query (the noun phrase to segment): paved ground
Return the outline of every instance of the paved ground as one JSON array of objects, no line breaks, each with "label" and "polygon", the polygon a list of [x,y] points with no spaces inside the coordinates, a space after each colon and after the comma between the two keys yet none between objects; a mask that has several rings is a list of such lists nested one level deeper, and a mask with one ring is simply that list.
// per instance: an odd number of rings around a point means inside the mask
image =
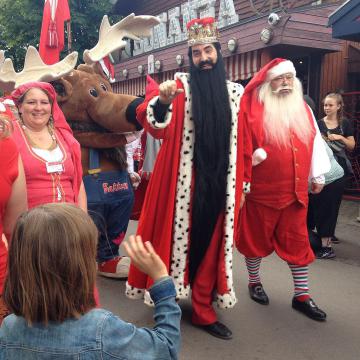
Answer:
[{"label": "paved ground", "polygon": [[[190,325],[191,307],[188,301],[180,302],[183,311],[181,360],[189,359],[204,360],[212,359],[227,360],[233,359],[262,360],[360,360],[360,223],[356,221],[359,203],[343,201],[336,235],[342,242],[334,246],[337,257],[333,260],[317,260],[311,265],[310,284],[311,293],[315,301],[328,313],[328,320],[324,323],[317,323],[291,309],[292,282],[288,267],[274,255],[264,260],[262,268],[263,283],[270,298],[270,306],[263,306],[255,303],[249,299],[247,291],[247,275],[242,257],[236,252],[235,257],[235,280],[238,303],[233,310],[219,311],[219,318],[231,328],[234,334],[233,340],[227,341],[217,339]],[[98,286],[100,291],[102,306],[112,311],[124,319],[140,326],[153,326],[152,310],[139,301],[128,300],[124,294],[124,282],[99,278]],[[131,231],[137,224],[131,224]]]}]

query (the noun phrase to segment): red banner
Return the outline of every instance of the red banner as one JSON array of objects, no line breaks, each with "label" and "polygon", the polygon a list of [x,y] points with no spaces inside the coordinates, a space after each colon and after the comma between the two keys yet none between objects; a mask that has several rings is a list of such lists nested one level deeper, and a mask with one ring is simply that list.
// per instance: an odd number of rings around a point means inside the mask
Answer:
[{"label": "red banner", "polygon": [[43,61],[47,64],[54,64],[60,60],[60,54],[64,47],[64,23],[70,20],[70,11],[68,3],[68,0],[45,0],[40,39],[39,53]]}]

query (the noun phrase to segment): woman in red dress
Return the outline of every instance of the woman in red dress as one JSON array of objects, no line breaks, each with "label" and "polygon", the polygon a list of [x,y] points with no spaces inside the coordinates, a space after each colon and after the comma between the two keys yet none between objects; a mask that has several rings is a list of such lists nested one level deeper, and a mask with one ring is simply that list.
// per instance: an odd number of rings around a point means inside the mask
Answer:
[{"label": "woman in red dress", "polygon": [[[12,92],[11,97],[16,106],[11,109],[19,114],[13,122],[14,128],[13,137],[19,150],[24,165],[29,209],[47,203],[72,203],[77,205],[87,213],[87,200],[82,177],[81,152],[80,145],[74,136],[56,99],[56,92],[51,84],[43,82],[29,82],[20,86]],[[97,304],[99,303],[97,290],[95,287],[95,297]]]},{"label": "woman in red dress", "polygon": [[57,103],[55,91],[51,84],[40,82],[30,82],[18,87],[11,95],[19,115],[18,120],[14,122],[14,132],[13,136],[23,160],[26,178],[29,208],[47,203],[60,202],[74,203],[86,211],[86,196],[82,180],[81,156],[79,143],[75,140],[62,112]]}]

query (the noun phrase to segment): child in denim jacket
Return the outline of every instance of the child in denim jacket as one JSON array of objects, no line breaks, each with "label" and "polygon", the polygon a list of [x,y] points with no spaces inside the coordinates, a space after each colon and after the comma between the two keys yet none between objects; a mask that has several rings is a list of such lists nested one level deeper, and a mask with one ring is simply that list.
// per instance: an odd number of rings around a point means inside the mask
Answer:
[{"label": "child in denim jacket", "polygon": [[95,308],[94,289],[96,274],[96,255],[97,229],[88,215],[74,205],[53,203],[41,206],[24,213],[18,221],[10,244],[8,266],[8,277],[5,284],[4,301],[13,314],[5,318],[0,331],[0,359],[142,359],[177,359],[180,342],[180,325],[181,311],[175,300],[175,288],[163,262],[154,251],[150,243],[143,244],[141,237],[131,236],[125,247],[134,265],[154,279],[154,284],[149,292],[155,305],[155,318],[156,325],[153,329],[139,328],[122,320],[104,309]]}]

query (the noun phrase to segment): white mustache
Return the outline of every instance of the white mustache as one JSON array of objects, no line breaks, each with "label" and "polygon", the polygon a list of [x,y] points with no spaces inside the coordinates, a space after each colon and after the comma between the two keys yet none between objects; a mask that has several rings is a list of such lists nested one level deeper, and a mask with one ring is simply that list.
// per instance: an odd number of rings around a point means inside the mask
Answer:
[{"label": "white mustache", "polygon": [[281,87],[276,90],[272,90],[273,95],[274,94],[277,94],[281,92],[283,90],[288,90],[292,91],[293,89],[293,87],[289,86],[285,86]]}]

